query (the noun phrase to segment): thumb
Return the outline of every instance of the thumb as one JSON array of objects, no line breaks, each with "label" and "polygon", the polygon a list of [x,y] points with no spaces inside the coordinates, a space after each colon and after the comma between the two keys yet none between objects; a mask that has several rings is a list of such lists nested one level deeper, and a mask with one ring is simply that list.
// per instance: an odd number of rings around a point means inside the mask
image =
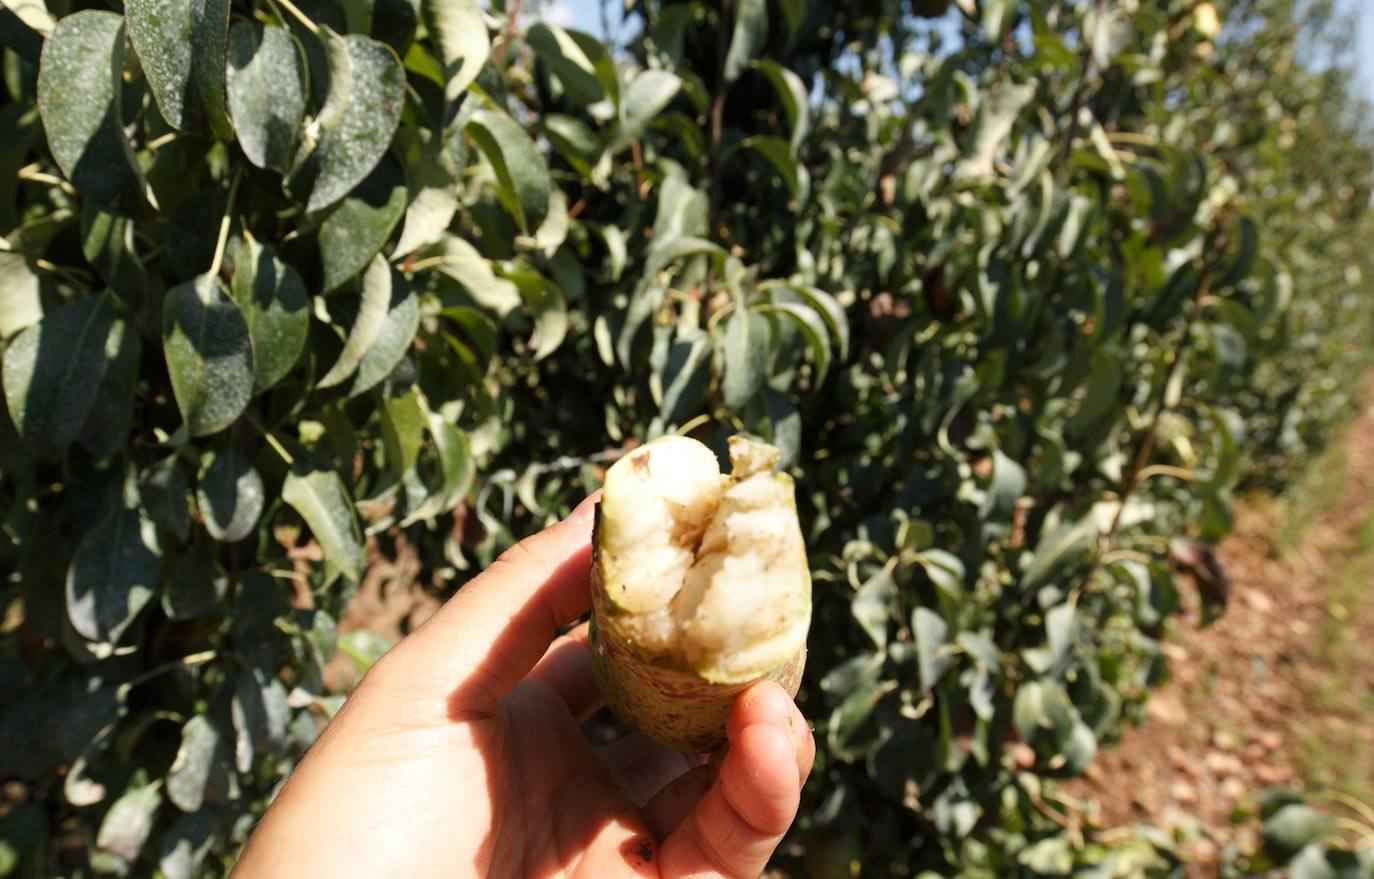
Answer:
[{"label": "thumb", "polygon": [[737,700],[726,728],[730,743],[715,781],[663,844],[661,851],[661,869],[664,876],[759,876],[796,816],[801,788],[815,751],[804,719],[783,690],[773,683],[761,683],[749,689]]}]

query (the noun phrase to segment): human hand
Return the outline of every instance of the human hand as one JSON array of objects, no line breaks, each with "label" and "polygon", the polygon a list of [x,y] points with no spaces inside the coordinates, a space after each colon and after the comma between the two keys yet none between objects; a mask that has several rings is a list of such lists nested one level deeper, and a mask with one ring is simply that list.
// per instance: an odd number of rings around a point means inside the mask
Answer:
[{"label": "human hand", "polygon": [[593,495],[565,520],[512,547],[375,665],[306,756],[260,822],[236,868],[236,876],[327,876],[730,877],[758,875],[792,821],[816,748],[805,720],[782,688],[765,681],[739,696],[727,721],[728,746],[710,760],[669,751],[636,734],[599,749],[585,742],[578,725],[601,705],[586,646],[585,623],[555,640],[556,632],[588,611]]}]

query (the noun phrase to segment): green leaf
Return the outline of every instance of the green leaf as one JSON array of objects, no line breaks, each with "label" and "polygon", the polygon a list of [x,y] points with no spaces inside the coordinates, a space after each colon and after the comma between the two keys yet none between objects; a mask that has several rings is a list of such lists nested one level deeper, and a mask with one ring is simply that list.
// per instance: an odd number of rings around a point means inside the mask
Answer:
[{"label": "green leaf", "polygon": [[561,82],[565,95],[578,107],[602,100],[605,96],[593,62],[567,31],[541,21],[529,28],[525,35],[525,41]]},{"label": "green leaf", "polygon": [[974,177],[991,177],[994,172],[994,161],[998,151],[1008,139],[1014,124],[1021,111],[1035,97],[1037,82],[1033,81],[1023,84],[1001,84],[983,95],[971,125],[967,141],[968,146],[962,165],[964,171]]},{"label": "green leaf", "polygon": [[651,120],[670,104],[682,86],[682,80],[675,74],[661,70],[644,70],[637,74],[629,84],[622,108],[619,134],[614,143],[614,150],[618,151],[641,137]]},{"label": "green leaf", "polygon": [[180,814],[162,836],[159,860],[159,868],[166,879],[194,879],[200,866],[216,841],[216,816],[211,810],[202,810],[192,814]]},{"label": "green leaf", "polygon": [[66,578],[67,613],[73,627],[79,635],[91,642],[115,644],[154,594],[162,561],[162,554],[153,522],[136,511],[121,508],[84,537],[73,556]]},{"label": "green leaf", "polygon": [[186,722],[182,729],[180,746],[166,777],[167,798],[183,812],[191,813],[199,810],[205,800],[206,789],[213,769],[220,742],[220,732],[207,715],[196,715]]},{"label": "green leaf", "polygon": [[491,262],[484,257],[468,242],[451,234],[443,240],[439,263],[434,269],[461,284],[477,303],[499,318],[503,318],[512,311],[520,307],[522,300],[519,291],[514,283],[495,274]]},{"label": "green leaf", "polygon": [[218,542],[231,543],[243,539],[253,532],[264,506],[265,496],[262,479],[250,461],[230,448],[220,452],[212,452],[206,455],[198,477],[196,497],[199,508],[207,530]]},{"label": "green leaf", "polygon": [[394,158],[386,155],[359,185],[350,192],[325,218],[319,229],[319,247],[323,268],[325,293],[335,290],[364,270],[381,250],[406,211],[407,185],[403,170]]},{"label": "green leaf", "polygon": [[542,223],[549,207],[551,180],[543,159],[525,130],[506,114],[486,109],[474,112],[466,130],[493,167],[498,183],[497,195],[503,206],[516,222],[521,231],[528,234]]},{"label": "green leaf", "polygon": [[451,224],[459,205],[459,172],[449,151],[440,146],[421,150],[406,171],[410,200],[405,212],[405,220],[401,236],[391,252],[391,259],[400,258],[437,240]]},{"label": "green leaf", "polygon": [[226,296],[218,279],[208,274],[170,288],[163,303],[163,345],[174,395],[187,427],[193,437],[217,432],[232,424],[248,405],[254,384],[253,351],[247,323],[233,300]]},{"label": "green leaf", "polygon": [[726,83],[732,83],[741,76],[760,52],[766,39],[768,30],[768,17],[767,0],[737,0],[734,4],[734,26],[725,60],[723,74]]},{"label": "green leaf", "polygon": [[96,391],[96,397],[76,439],[96,460],[106,460],[124,449],[128,441],[132,422],[135,387],[138,377],[142,345],[136,330],[125,321],[116,320],[111,327],[105,343],[106,366]]},{"label": "green leaf", "polygon": [[125,14],[129,36],[163,118],[175,128],[188,131],[201,130],[207,122],[217,138],[227,140],[233,137],[225,106],[225,62],[230,0],[125,0]]},{"label": "green leaf", "polygon": [[[135,248],[133,233],[134,224],[130,220],[102,212],[89,205],[82,211],[82,254],[100,276],[120,299],[132,307],[142,303],[155,286]],[[4,256],[0,253],[0,267]],[[4,319],[0,318],[0,328]]]},{"label": "green leaf", "polygon": [[419,328],[419,300],[404,276],[393,268],[389,272],[391,297],[381,330],[362,358],[348,385],[347,396],[352,397],[371,389],[387,378],[407,354]]},{"label": "green leaf", "polygon": [[312,470],[298,464],[286,477],[282,490],[282,499],[302,516],[324,553],[327,564],[344,575],[352,583],[361,577],[366,558],[363,535],[352,502],[342,481],[336,472],[324,470]]},{"label": "green leaf", "polygon": [[671,343],[661,373],[656,376],[658,386],[662,388],[660,412],[665,425],[676,425],[684,423],[699,410],[709,379],[711,348],[708,336],[704,331],[694,328],[688,333],[679,332],[678,337]]},{"label": "green leaf", "polygon": [[839,350],[839,358],[842,363],[848,359],[850,339],[850,327],[844,309],[832,295],[818,288],[801,285],[790,288],[823,317],[828,326],[833,339]]},{"label": "green leaf", "polygon": [[353,377],[349,390],[350,396],[368,389],[383,379],[400,360],[408,349],[418,324],[418,304],[409,283],[380,256],[375,256],[364,276],[360,304],[343,348],[334,364],[317,385],[321,388],[334,387]]},{"label": "green leaf", "polygon": [[924,607],[919,607],[914,610],[912,618],[912,628],[915,638],[921,690],[927,694],[936,685],[953,663],[953,655],[944,649],[948,639],[948,626],[940,615]]},{"label": "green leaf", "polygon": [[162,794],[157,784],[131,786],[111,807],[100,824],[95,844],[97,849],[112,856],[125,866],[132,865],[138,858],[153,828],[158,810],[162,801]]},{"label": "green leaf", "polygon": [[555,283],[537,272],[521,264],[508,264],[501,269],[503,275],[515,284],[522,300],[531,312],[536,327],[532,343],[535,349],[534,360],[541,360],[555,351],[566,336],[568,325],[568,311],[563,293]]},{"label": "green leaf", "polygon": [[255,21],[238,21],[230,28],[228,41],[227,100],[238,142],[248,160],[258,167],[284,174],[292,161],[306,109],[306,70],[301,48],[286,29],[274,26],[265,26]]},{"label": "green leaf", "polygon": [[420,394],[417,388],[412,388],[400,397],[388,397],[383,400],[382,417],[382,434],[387,468],[396,480],[415,466],[423,441],[425,418],[420,405]]},{"label": "green leaf", "polygon": [[992,452],[993,466],[991,481],[984,501],[979,511],[980,517],[985,519],[991,517],[1006,517],[1011,515],[1017,502],[1025,490],[1026,478],[1024,470],[1020,465],[1009,458],[998,449],[994,448]]},{"label": "green leaf", "polygon": [[89,10],[68,15],[60,21],[44,43],[36,92],[50,151],[64,173],[84,198],[101,210],[121,216],[139,216],[146,213],[153,198],[120,122],[121,118],[119,76],[125,65],[124,18],[109,12]]},{"label": "green leaf", "polygon": [[369,35],[387,44],[401,57],[405,56],[414,38],[419,21],[420,0],[371,0],[371,18]]},{"label": "green leaf", "polygon": [[956,602],[964,600],[964,582],[966,571],[963,562],[956,556],[944,550],[930,548],[922,552],[916,560],[933,584],[946,596]]},{"label": "green leaf", "polygon": [[338,641],[338,649],[352,660],[356,675],[361,677],[394,645],[377,632],[365,629],[340,634]]},{"label": "green leaf", "polygon": [[799,209],[808,196],[810,188],[810,178],[805,166],[799,162],[792,148],[787,141],[775,136],[757,136],[748,138],[738,144],[738,148],[752,150],[767,160],[780,174],[795,204],[793,209]]},{"label": "green leaf", "polygon": [[474,0],[425,0],[424,9],[427,25],[436,36],[442,55],[445,71],[445,97],[450,104],[457,100],[476,78],[489,56],[490,46],[487,30],[480,9]]},{"label": "green leaf", "polygon": [[277,752],[286,744],[290,712],[286,691],[280,680],[260,668],[252,668],[239,673],[230,704],[231,720],[236,731],[235,752],[236,767],[242,774],[251,770],[253,755]]},{"label": "green leaf", "polygon": [[794,303],[782,303],[762,307],[774,313],[778,313],[787,317],[797,326],[811,351],[815,362],[815,385],[819,385],[829,369],[831,354],[829,330],[826,323],[818,313],[808,306]]},{"label": "green leaf", "polygon": [[784,114],[791,129],[790,144],[792,150],[797,151],[804,141],[809,130],[809,107],[807,89],[800,76],[773,60],[751,61],[751,66],[766,77],[773,86],[782,104]]},{"label": "green leaf", "polygon": [[1262,830],[1265,848],[1281,864],[1295,855],[1309,843],[1325,838],[1335,832],[1335,822],[1310,807],[1300,803],[1292,803],[1281,807],[1264,821]]},{"label": "green leaf", "polygon": [[93,408],[103,376],[112,358],[118,356],[126,325],[116,317],[115,299],[107,293],[66,304],[18,334],[4,353],[3,380],[9,414],[22,439],[37,449],[60,454],[75,439]]},{"label": "green leaf", "polygon": [[[325,25],[320,25],[320,33],[329,35],[324,44],[330,54],[328,94],[321,112],[306,130],[305,158],[297,158],[291,179],[292,192],[310,188],[306,209],[315,213],[329,207],[354,189],[377,165],[389,148],[404,103],[405,83],[402,66],[390,46],[356,34],[338,37]],[[318,139],[311,144],[310,136],[318,127]]]},{"label": "green leaf", "polygon": [[721,349],[724,371],[721,387],[725,406],[731,409],[740,409],[760,390],[766,377],[766,356],[769,334],[766,316],[744,309],[738,309],[728,317]]},{"label": "green leaf", "polygon": [[582,121],[574,117],[560,114],[550,114],[543,118],[545,136],[573,169],[586,179],[595,181],[600,179],[596,169],[604,149],[604,145],[597,131]]},{"label": "green leaf", "polygon": [[140,501],[143,508],[156,523],[184,542],[190,533],[189,501],[189,484],[179,464],[177,455],[173,454],[150,466],[140,475],[139,482]]},{"label": "green leaf", "polygon": [[893,601],[896,594],[896,584],[888,568],[882,568],[862,584],[851,601],[851,613],[860,626],[869,636],[880,651],[886,647],[888,635],[888,624],[891,618]]},{"label": "green leaf", "polygon": [[0,276],[6,279],[6,283],[0,286],[0,342],[36,323],[43,317],[43,311],[40,296],[41,283],[26,257],[22,253],[0,251]]},{"label": "green leaf", "polygon": [[203,541],[197,541],[193,546],[178,556],[169,564],[161,602],[165,614],[172,620],[181,620],[214,617],[223,614],[225,601],[229,590],[228,576],[205,547]]},{"label": "green leaf", "polygon": [[465,498],[475,478],[475,464],[468,436],[437,414],[430,414],[429,426],[438,454],[440,480],[438,486],[430,489],[429,495],[402,523],[403,528],[418,521],[426,521],[450,511]]},{"label": "green leaf", "polygon": [[289,373],[304,351],[310,321],[310,301],[302,278],[291,265],[280,260],[268,249],[249,237],[238,249],[234,259],[234,271],[230,291],[243,316],[252,343],[255,389],[261,391],[277,383]]}]

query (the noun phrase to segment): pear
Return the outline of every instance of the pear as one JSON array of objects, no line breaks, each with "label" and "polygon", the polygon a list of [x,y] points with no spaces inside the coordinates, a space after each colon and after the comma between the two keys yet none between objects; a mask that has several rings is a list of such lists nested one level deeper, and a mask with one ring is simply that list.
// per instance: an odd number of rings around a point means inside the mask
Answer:
[{"label": "pear", "polygon": [[597,682],[609,706],[628,725],[661,744],[686,752],[707,752],[725,741],[725,720],[736,696],[757,680],[772,679],[794,696],[803,672],[811,610],[810,579],[791,477],[774,471],[780,454],[774,447],[738,435],[729,439],[730,474],[721,474],[715,454],[702,444],[687,437],[667,436],[640,447],[610,467],[596,513],[591,581],[593,605],[590,646]]}]

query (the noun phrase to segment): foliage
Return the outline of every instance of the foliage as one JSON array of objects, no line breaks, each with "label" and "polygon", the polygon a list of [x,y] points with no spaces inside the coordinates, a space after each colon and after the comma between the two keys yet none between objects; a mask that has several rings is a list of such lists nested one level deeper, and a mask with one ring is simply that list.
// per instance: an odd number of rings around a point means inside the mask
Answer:
[{"label": "foliage", "polygon": [[[1293,791],[1275,788],[1265,791],[1260,801],[1261,839],[1254,852],[1229,852],[1221,873],[1226,878],[1260,874],[1276,868],[1286,868],[1286,874],[1294,879],[1325,879],[1329,877],[1349,877],[1355,879],[1374,877],[1374,851],[1367,844],[1374,832],[1374,810],[1357,800],[1340,796],[1336,803],[1342,810],[1358,817],[1334,816],[1314,808]],[[1351,838],[1357,840],[1353,846],[1348,844]]]},{"label": "foliage", "polygon": [[1322,3],[1064,0],[861,0],[633,0],[613,44],[470,1],[129,0],[123,16],[98,2],[3,0],[5,146],[0,151],[0,332],[7,417],[0,417],[0,567],[8,572],[0,650],[0,775],[19,783],[3,821],[3,871],[221,874],[264,805],[339,702],[322,671],[337,648],[363,668],[381,647],[335,630],[366,565],[404,551],[420,558],[420,583],[447,591],[596,486],[602,465],[645,437],[681,430],[715,445],[740,428],[779,444],[797,481],[814,574],[816,617],[802,702],[823,743],[795,843],[780,866],[821,876],[867,873],[1167,875],[1177,862],[1148,838],[1115,848],[1062,833],[1045,783],[1082,770],[1162,672],[1157,640],[1177,602],[1177,567],[1221,599],[1204,547],[1226,533],[1238,479],[1273,479],[1342,412],[1357,353],[1370,350],[1362,227],[1372,161],[1338,64],[1296,58],[1297,35],[1324,33]]}]

